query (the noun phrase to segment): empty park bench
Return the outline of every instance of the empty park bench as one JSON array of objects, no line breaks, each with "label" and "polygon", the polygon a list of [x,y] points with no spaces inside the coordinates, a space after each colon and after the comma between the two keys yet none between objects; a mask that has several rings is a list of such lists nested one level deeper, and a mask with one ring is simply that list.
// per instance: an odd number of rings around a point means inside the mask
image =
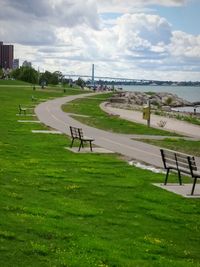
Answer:
[{"label": "empty park bench", "polygon": [[174,151],[165,149],[160,149],[163,163],[164,167],[167,170],[166,175],[164,183],[166,186],[168,180],[169,172],[173,170],[177,171],[178,174],[179,184],[182,185],[181,173],[187,174],[187,175],[191,176],[194,180],[191,192],[191,195],[193,195],[197,179],[200,178],[200,173],[197,168],[194,156],[189,155]]},{"label": "empty park bench", "polygon": [[21,116],[22,112],[25,116],[26,114],[27,108],[23,107],[20,105],[19,106],[19,113]]},{"label": "empty park bench", "polygon": [[74,140],[76,139],[80,141],[80,143],[78,151],[80,151],[81,147],[83,148],[84,146],[84,142],[89,142],[90,146],[90,150],[92,151],[92,142],[95,140],[92,138],[84,136],[83,131],[81,128],[77,128],[77,127],[70,126],[71,137],[72,139],[71,145],[70,147],[74,146],[73,145]]},{"label": "empty park bench", "polygon": [[32,102],[36,102],[38,99],[34,96],[32,94],[31,98]]}]

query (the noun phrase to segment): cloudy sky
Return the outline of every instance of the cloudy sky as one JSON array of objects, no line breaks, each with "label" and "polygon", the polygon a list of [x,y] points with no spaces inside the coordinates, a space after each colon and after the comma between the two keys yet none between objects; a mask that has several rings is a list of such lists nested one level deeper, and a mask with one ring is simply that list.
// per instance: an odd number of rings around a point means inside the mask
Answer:
[{"label": "cloudy sky", "polygon": [[177,81],[184,80],[200,81],[200,17],[199,13],[200,7],[200,0],[0,0],[1,5],[0,14],[0,39],[6,44],[15,44],[15,58],[19,58],[21,63],[25,60],[31,61],[35,69],[54,71],[58,70],[64,73],[91,75],[91,64],[95,63],[95,75],[100,76],[123,77],[140,79],[171,80]]}]

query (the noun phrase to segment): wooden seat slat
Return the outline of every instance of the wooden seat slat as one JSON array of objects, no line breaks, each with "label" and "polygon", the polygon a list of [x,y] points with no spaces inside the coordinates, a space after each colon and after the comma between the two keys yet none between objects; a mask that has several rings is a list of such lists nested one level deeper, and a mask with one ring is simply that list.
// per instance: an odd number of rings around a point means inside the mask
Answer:
[{"label": "wooden seat slat", "polygon": [[176,170],[178,174],[178,177],[180,185],[182,184],[181,175],[181,173],[184,173],[191,176],[194,180],[192,188],[191,195],[193,195],[197,179],[200,178],[200,171],[199,173],[196,164],[195,157],[193,156],[178,152],[170,150],[164,149],[160,149],[163,163],[164,167],[167,170],[166,175],[164,183],[166,186],[168,178],[168,177],[170,170]]},{"label": "wooden seat slat", "polygon": [[77,139],[80,141],[79,150],[78,150],[79,152],[82,146],[82,148],[84,147],[83,143],[85,142],[89,142],[91,152],[92,150],[92,143],[94,140],[93,138],[84,136],[83,131],[81,128],[77,128],[77,127],[70,126],[70,129],[72,141],[70,146],[72,147],[73,145],[74,140]]},{"label": "wooden seat slat", "polygon": [[27,108],[22,107],[19,103],[19,114],[21,115],[23,112],[25,116],[26,114]]}]

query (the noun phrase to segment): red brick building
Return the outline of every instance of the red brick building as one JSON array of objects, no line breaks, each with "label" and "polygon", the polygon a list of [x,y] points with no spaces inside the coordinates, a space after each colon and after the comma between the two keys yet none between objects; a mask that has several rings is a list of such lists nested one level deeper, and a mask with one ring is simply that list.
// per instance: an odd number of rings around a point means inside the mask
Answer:
[{"label": "red brick building", "polygon": [[14,46],[12,45],[4,45],[3,42],[0,42],[0,67],[6,69],[12,69],[13,67],[14,50]]}]

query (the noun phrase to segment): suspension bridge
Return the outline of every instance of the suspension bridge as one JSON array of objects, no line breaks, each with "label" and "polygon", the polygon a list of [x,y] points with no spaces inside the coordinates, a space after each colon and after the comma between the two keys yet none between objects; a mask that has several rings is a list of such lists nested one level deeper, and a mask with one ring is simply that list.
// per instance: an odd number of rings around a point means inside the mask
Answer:
[{"label": "suspension bridge", "polygon": [[120,77],[101,76],[95,76],[94,69],[94,64],[92,64],[92,71],[91,75],[87,75],[71,74],[64,74],[64,78],[72,79],[72,80],[76,78],[81,78],[85,80],[85,79],[89,81],[93,86],[95,85],[95,81],[103,80],[104,81],[115,82],[119,82],[121,84],[129,82],[132,82],[140,84],[146,84],[144,83],[154,82],[153,80],[139,79],[126,78]]}]

